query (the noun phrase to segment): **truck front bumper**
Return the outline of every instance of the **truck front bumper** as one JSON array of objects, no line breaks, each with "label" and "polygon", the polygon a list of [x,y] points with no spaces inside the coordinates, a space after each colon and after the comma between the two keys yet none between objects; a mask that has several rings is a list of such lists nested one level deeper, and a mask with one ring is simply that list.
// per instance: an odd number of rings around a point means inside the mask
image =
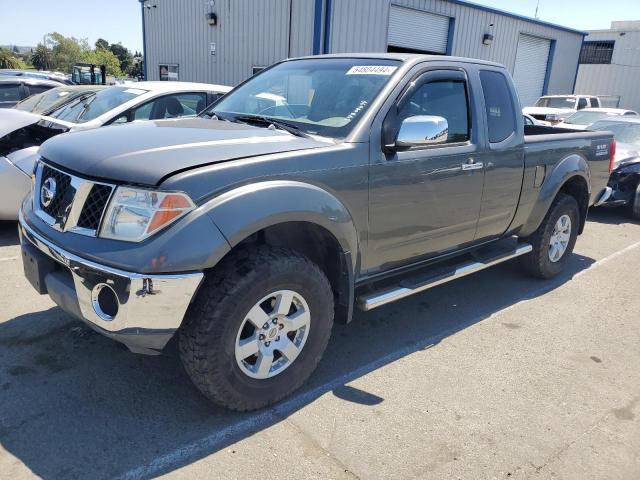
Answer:
[{"label": "truck front bumper", "polygon": [[152,354],[158,353],[167,343],[181,324],[188,307],[203,278],[203,272],[179,274],[141,274],[123,271],[95,263],[77,256],[52,243],[29,226],[19,212],[19,230],[25,274],[38,293],[47,294],[66,312],[82,320],[97,331],[126,345],[132,352]]}]

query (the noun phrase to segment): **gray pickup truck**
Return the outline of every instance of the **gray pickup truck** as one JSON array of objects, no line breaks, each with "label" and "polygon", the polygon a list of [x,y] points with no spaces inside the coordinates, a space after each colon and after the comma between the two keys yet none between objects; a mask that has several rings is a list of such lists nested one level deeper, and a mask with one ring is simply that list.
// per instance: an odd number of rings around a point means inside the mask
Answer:
[{"label": "gray pickup truck", "polygon": [[396,54],[361,54],[311,57],[284,61],[247,80],[197,118],[143,122],[57,136],[42,145],[31,192],[22,205],[19,222],[25,274],[39,293],[49,295],[62,309],[138,353],[159,353],[175,336],[182,361],[194,384],[214,402],[235,410],[250,410],[272,404],[301,386],[314,371],[330,338],[333,322],[350,322],[354,305],[366,311],[518,256],[529,273],[546,279],[561,273],[584,226],[589,205],[605,201],[613,136],[607,132],[572,132],[537,126],[524,127],[516,92],[509,74],[498,64],[460,58]]}]

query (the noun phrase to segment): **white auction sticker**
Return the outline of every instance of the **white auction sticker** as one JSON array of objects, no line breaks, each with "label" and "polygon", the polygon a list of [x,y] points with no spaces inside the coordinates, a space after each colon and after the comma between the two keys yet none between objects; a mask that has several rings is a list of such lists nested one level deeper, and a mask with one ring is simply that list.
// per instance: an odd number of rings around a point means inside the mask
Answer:
[{"label": "white auction sticker", "polygon": [[347,71],[346,75],[382,75],[387,76],[392,74],[397,68],[396,66],[387,66],[363,65],[361,66],[354,66],[348,71]]}]

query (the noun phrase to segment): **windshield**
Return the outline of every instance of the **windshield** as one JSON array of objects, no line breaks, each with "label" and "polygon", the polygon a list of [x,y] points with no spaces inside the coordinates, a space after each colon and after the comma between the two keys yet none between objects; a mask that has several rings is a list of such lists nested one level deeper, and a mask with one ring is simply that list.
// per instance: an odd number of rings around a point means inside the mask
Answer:
[{"label": "windshield", "polygon": [[54,110],[67,103],[73,99],[81,95],[92,95],[94,92],[87,90],[80,91],[63,87],[57,87],[42,93],[31,96],[16,104],[14,108],[25,111],[41,114]]},{"label": "windshield", "polygon": [[574,108],[575,104],[575,97],[542,97],[536,102],[535,106],[538,107],[554,108],[563,109],[570,109]]},{"label": "windshield", "polygon": [[600,121],[593,125],[591,129],[599,131],[612,131],[617,142],[640,145],[640,123],[630,122]]},{"label": "windshield", "polygon": [[564,122],[569,124],[584,125],[589,125],[595,122],[608,116],[615,116],[615,114],[611,114],[604,112],[580,111],[571,115],[564,120]]},{"label": "windshield", "polygon": [[49,116],[73,123],[84,123],[92,120],[116,108],[134,98],[147,92],[146,90],[136,88],[120,87],[111,87],[100,91],[88,98],[81,97],[74,101],[52,112]]},{"label": "windshield", "polygon": [[308,59],[285,62],[259,74],[223,98],[204,114],[210,116],[215,114],[224,119],[233,119],[248,115],[260,116],[283,121],[298,128],[303,132],[336,138],[345,138],[401,63],[397,60],[337,58],[333,59]]}]

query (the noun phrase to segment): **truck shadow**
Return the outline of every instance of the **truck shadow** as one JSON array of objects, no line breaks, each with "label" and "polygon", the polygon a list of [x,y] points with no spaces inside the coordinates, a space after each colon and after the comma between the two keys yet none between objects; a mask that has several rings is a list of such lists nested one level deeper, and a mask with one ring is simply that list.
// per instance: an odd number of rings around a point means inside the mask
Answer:
[{"label": "truck shadow", "polygon": [[635,224],[640,223],[631,216],[629,209],[624,207],[616,208],[608,208],[601,207],[597,208],[590,208],[588,217],[589,221],[604,224],[614,225],[631,224]]},{"label": "truck shadow", "polygon": [[14,221],[0,221],[0,247],[18,245],[19,241],[17,227],[17,223]]},{"label": "truck shadow", "polygon": [[[0,461],[0,466],[10,478],[21,461],[34,474],[43,478],[78,478],[151,477],[193,462],[272,425],[331,390],[340,401],[355,402],[371,407],[385,401],[382,397],[346,386],[350,381],[417,350],[436,347],[439,341],[523,300],[537,297],[560,286],[594,262],[589,258],[574,254],[564,275],[550,281],[533,280],[522,275],[515,263],[499,266],[368,313],[357,312],[351,325],[336,325],[328,350],[310,382],[290,399],[269,410],[245,414],[233,413],[213,406],[192,386],[175,355],[152,357],[135,355],[70,318],[57,308],[28,314],[0,323],[0,445],[10,454]],[[524,319],[502,325],[513,330],[514,335],[528,335]],[[20,462],[5,463],[11,455]]]}]

